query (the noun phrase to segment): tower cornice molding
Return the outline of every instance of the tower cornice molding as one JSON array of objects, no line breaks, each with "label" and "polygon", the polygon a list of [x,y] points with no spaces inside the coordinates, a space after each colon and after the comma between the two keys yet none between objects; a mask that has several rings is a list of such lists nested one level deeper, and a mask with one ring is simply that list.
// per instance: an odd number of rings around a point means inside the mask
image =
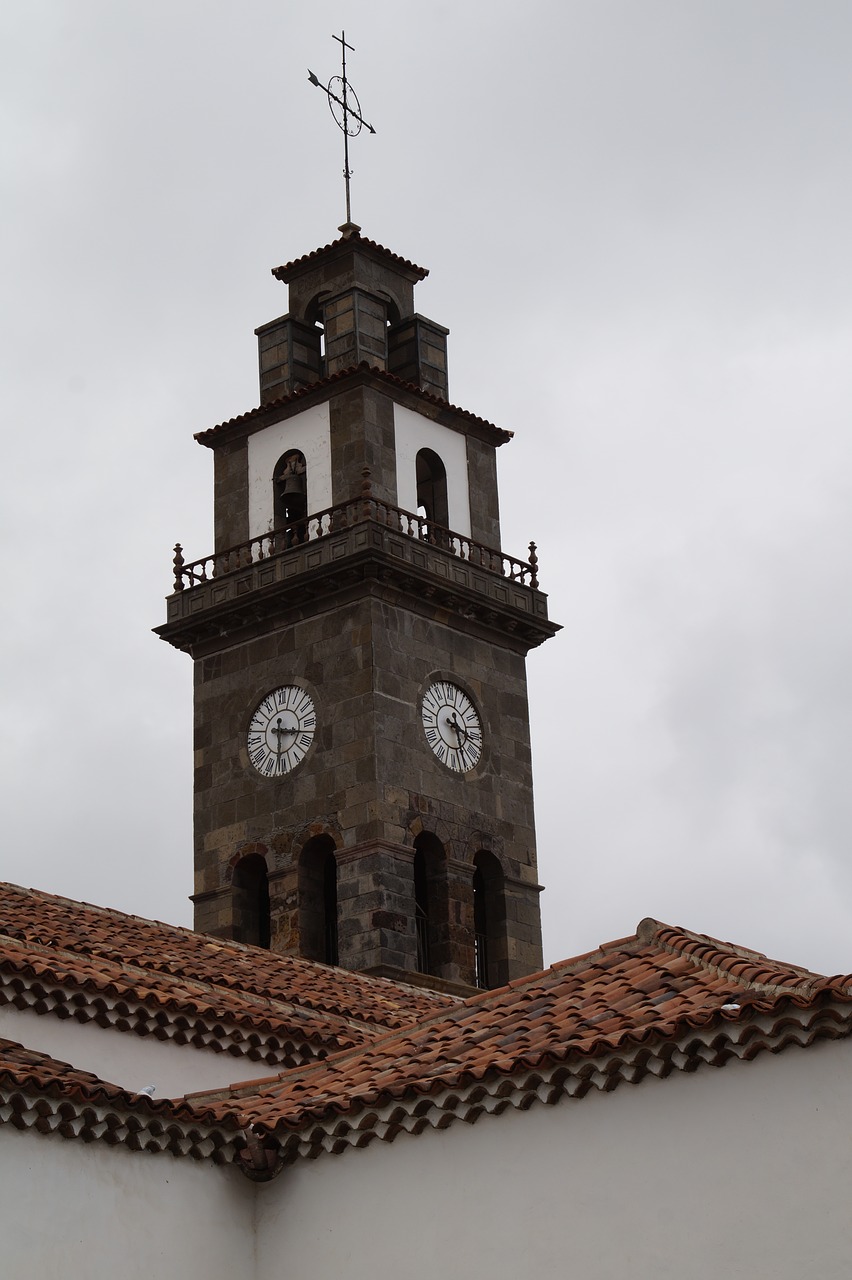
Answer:
[{"label": "tower cornice molding", "polygon": [[264,634],[271,625],[286,625],[309,613],[316,613],[320,601],[330,608],[351,595],[360,596],[367,590],[383,596],[392,595],[408,608],[441,621],[452,617],[453,625],[472,634],[483,634],[517,652],[526,653],[562,628],[547,617],[547,597],[543,592],[463,562],[444,549],[407,537],[370,519],[334,535],[174,593],[167,601],[168,621],[155,632],[176,647],[199,655],[243,642],[251,633]]},{"label": "tower cornice molding", "polygon": [[319,380],[277,400],[256,407],[240,415],[195,434],[194,439],[205,447],[215,449],[242,439],[266,427],[357,387],[368,387],[387,395],[393,400],[453,430],[475,437],[495,446],[500,446],[513,438],[513,433],[420,388],[378,367],[364,363]]},{"label": "tower cornice molding", "polygon": [[414,857],[414,850],[400,843],[379,839],[360,842],[356,845],[337,850],[335,856],[338,866],[356,862],[377,852],[389,853],[395,858],[407,863],[413,863]]},{"label": "tower cornice molding", "polygon": [[430,271],[404,258],[375,241],[360,234],[360,230],[353,227],[347,233],[329,243],[287,263],[272,269],[273,278],[288,284],[305,273],[339,260],[357,252],[390,267],[413,283],[423,281]]}]

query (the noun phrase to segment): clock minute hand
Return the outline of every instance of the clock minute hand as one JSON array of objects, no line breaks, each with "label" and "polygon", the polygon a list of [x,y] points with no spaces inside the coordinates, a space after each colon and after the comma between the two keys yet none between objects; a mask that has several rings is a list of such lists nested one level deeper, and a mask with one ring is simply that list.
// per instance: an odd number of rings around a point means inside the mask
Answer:
[{"label": "clock minute hand", "polygon": [[457,714],[453,711],[453,715],[447,717],[447,722],[451,728],[455,731],[460,746],[467,737],[467,730],[457,721]]},{"label": "clock minute hand", "polygon": [[277,749],[279,756],[281,751],[281,739],[285,734],[296,734],[296,728],[283,727],[280,715],[277,719],[276,726],[272,731],[276,738],[277,742]]}]

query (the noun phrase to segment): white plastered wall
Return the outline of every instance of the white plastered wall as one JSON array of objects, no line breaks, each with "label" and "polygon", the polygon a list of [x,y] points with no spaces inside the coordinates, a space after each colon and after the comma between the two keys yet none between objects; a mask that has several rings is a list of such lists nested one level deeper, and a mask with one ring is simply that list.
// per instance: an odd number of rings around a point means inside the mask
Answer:
[{"label": "white plastered wall", "polygon": [[469,538],[471,532],[466,437],[405,407],[394,404],[394,416],[398,506],[413,513],[417,510],[416,455],[423,447],[433,450],[443,461],[447,476],[447,491],[450,529]]},{"label": "white plastered wall", "polygon": [[847,1280],[852,1272],[852,1220],[848,1203],[852,1158],[852,1041],[820,1043],[809,1048],[669,1077],[548,1107],[541,1105],[409,1137],[296,1164],[258,1192],[258,1280],[279,1280],[284,1256],[289,1274],[321,1280],[403,1274],[407,1280],[435,1280],[435,1276],[486,1276],[491,1280],[540,1280],[689,1277],[696,1280],[771,1278],[775,1280]]},{"label": "white plastered wall", "polygon": [[169,1155],[133,1152],[123,1148],[16,1130],[9,1124],[0,1126],[0,1272],[4,1280],[145,1280],[212,1280],[216,1277],[254,1277],[253,1206],[254,1187],[236,1169]]},{"label": "white plastered wall", "polygon": [[301,413],[269,426],[248,438],[249,530],[250,538],[258,537],[273,528],[273,475],[276,464],[282,455],[290,449],[299,449],[305,455],[307,475],[307,514],[327,509],[332,503],[329,407],[327,402],[312,407]]},{"label": "white plastered wall", "polygon": [[95,1023],[78,1023],[73,1018],[61,1019],[49,1013],[39,1015],[31,1010],[20,1011],[11,1006],[1,1006],[0,1011],[0,1036],[94,1074],[103,1080],[135,1092],[154,1084],[154,1098],[181,1097],[190,1092],[222,1088],[234,1083],[274,1074],[272,1067],[253,1059],[158,1039],[151,1035],[141,1037],[132,1032],[102,1027]]}]

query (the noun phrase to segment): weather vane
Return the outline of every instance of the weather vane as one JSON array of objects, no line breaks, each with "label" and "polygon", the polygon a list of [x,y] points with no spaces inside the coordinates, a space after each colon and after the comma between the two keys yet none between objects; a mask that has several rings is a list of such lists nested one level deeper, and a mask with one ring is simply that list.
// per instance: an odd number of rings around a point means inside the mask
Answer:
[{"label": "weather vane", "polygon": [[367,128],[372,135],[376,130],[362,117],[359,99],[346,77],[346,49],[354,52],[354,48],[345,41],[345,31],[341,31],[341,36],[332,36],[341,43],[342,59],[342,76],[333,76],[325,87],[312,71],[308,70],[309,79],[311,83],[326,92],[331,112],[335,121],[344,134],[344,168],[346,203],[346,225],[351,224],[350,191],[350,179],[352,175],[349,165],[349,138],[358,135],[363,127]]}]

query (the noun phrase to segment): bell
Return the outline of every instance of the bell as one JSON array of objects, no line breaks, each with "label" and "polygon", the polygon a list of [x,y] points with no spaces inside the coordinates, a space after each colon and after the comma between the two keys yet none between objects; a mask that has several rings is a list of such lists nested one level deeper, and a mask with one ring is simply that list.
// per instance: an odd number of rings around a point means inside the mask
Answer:
[{"label": "bell", "polygon": [[281,486],[281,493],[283,497],[305,495],[305,477],[304,473],[300,474],[287,473],[283,478],[283,484],[279,478]]}]

